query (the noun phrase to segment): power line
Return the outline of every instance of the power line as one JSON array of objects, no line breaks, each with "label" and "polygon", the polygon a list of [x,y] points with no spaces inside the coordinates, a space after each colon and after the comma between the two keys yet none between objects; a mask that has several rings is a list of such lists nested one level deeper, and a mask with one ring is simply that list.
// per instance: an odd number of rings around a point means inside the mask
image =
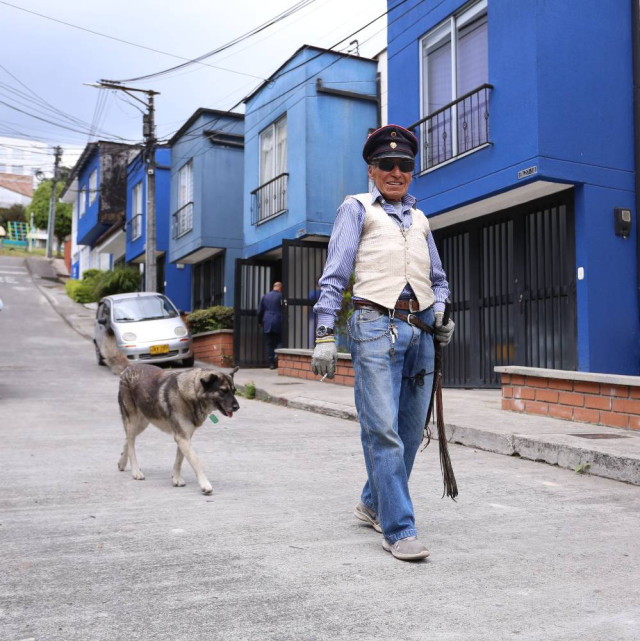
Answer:
[{"label": "power line", "polygon": [[[328,49],[322,51],[296,66],[268,79],[264,82],[272,82],[280,78],[288,73],[309,63],[321,56],[327,53],[338,53],[333,50],[341,44],[359,33],[380,19],[388,15],[390,9],[387,10],[366,24],[337,42]],[[260,108],[264,107],[285,96],[301,86],[307,83],[309,79],[305,79],[289,89],[282,94],[263,104]],[[391,24],[396,22],[403,17],[415,9],[419,5],[414,5],[393,20]],[[230,107],[227,111],[231,112],[237,107],[241,105],[255,90]],[[340,57],[316,73],[314,77],[321,73],[340,60]],[[205,125],[203,125],[188,134],[192,137],[199,135],[198,130],[203,129]],[[394,10],[410,1],[408,0],[402,0],[391,8]],[[205,126],[214,126],[219,120],[212,122]],[[172,137],[168,135],[167,140]],[[172,133],[173,136],[178,130]]]},{"label": "power line", "polygon": [[[390,9],[383,13],[341,40],[336,43],[329,49],[322,51],[296,66],[268,79],[269,82],[273,82],[293,70],[299,68],[328,53],[335,54],[339,52],[333,51],[337,46],[356,35],[374,23],[381,18],[389,14]],[[283,98],[300,87],[306,84],[321,73],[343,59],[343,54],[314,74],[311,78],[307,78],[293,86],[278,96],[260,106],[260,109],[274,102]],[[190,132],[185,137],[185,139],[193,139],[200,135],[205,128],[214,126],[221,121],[219,117],[211,122],[206,123]],[[393,24],[408,14],[416,9],[419,4],[419,2],[402,13],[392,20],[390,24]],[[229,108],[228,112],[232,112],[235,108],[239,106],[246,100],[247,96]],[[401,0],[390,10],[395,10],[410,0]],[[246,139],[247,130],[245,129],[244,134]],[[265,121],[266,117],[260,121]],[[372,38],[368,38],[365,42]]]},{"label": "power line", "polygon": [[[4,0],[0,0],[0,4],[2,4],[13,8],[39,17],[48,20],[76,29],[102,37],[152,52],[172,57],[178,59],[193,62],[191,59],[164,51],[122,39],[71,23],[34,11],[15,5]],[[250,76],[262,80],[261,77],[246,73],[223,67],[208,64],[208,63],[201,62],[199,63],[219,70],[242,75]]]},{"label": "power line", "polygon": [[[54,126],[76,133],[85,134],[90,133],[86,130],[83,130],[62,124],[62,123],[53,121],[47,118],[42,117],[19,108],[6,102],[0,100],[0,105],[3,105],[10,109]],[[121,141],[126,141],[125,139],[118,136],[113,136]]]},{"label": "power line", "polygon": [[27,110],[27,114],[32,116],[35,114],[53,119],[58,123],[64,122],[69,125],[83,129],[88,129],[90,126],[82,122],[71,117],[59,117],[57,111],[52,112],[47,108],[41,106],[41,103],[32,99],[28,95],[0,82],[0,96],[10,100],[12,105],[20,107]]},{"label": "power line", "polygon": [[261,25],[217,48],[207,53],[177,65],[161,71],[136,77],[114,81],[112,79],[110,82],[124,83],[135,82],[152,78],[160,77],[183,68],[192,64],[200,63],[204,60],[233,46],[251,37],[304,8],[316,0],[301,0],[294,5]]},{"label": "power line", "polygon": [[[88,124],[81,120],[57,108],[43,98],[12,73],[4,66],[0,64],[1,69],[23,87],[33,96],[37,99],[40,104],[43,105],[72,122],[86,126]],[[9,86],[10,85],[5,85],[9,90],[19,95],[27,96],[22,92]]]}]

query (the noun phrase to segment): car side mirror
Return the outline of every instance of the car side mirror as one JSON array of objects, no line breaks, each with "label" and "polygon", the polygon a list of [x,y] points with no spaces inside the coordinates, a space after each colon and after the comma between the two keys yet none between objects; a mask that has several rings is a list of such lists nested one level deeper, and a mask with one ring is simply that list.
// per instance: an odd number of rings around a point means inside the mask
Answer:
[{"label": "car side mirror", "polygon": [[107,319],[105,318],[99,318],[97,321],[98,323],[102,325],[106,325],[107,323]]}]

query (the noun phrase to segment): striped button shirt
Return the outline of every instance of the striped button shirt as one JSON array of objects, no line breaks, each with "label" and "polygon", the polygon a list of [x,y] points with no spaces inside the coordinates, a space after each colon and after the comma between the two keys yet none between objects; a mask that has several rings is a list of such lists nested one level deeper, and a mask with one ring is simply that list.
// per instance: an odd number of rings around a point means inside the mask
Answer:
[{"label": "striped button shirt", "polygon": [[[323,274],[320,280],[321,293],[314,309],[317,316],[318,324],[333,327],[336,314],[341,307],[342,293],[348,284],[350,276],[354,268],[355,259],[362,232],[365,214],[363,205],[354,198],[348,198],[338,209],[328,248],[328,255]],[[431,232],[428,233],[427,242],[431,264],[430,278],[435,297],[434,311],[443,311],[445,301],[449,295],[448,282]],[[410,210],[415,207],[416,199],[407,193],[402,199],[402,207],[399,215],[393,205],[386,201],[375,185],[371,193],[372,203],[378,200],[385,212],[405,229],[409,228],[412,222]],[[407,284],[400,296],[404,297],[414,296],[411,287]]]}]

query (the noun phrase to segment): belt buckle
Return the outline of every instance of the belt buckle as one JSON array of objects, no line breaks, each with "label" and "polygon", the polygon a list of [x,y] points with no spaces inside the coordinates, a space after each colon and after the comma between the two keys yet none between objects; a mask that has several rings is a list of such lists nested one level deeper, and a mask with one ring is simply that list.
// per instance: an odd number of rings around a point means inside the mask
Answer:
[{"label": "belt buckle", "polygon": [[415,310],[413,308],[413,303],[416,302],[417,304],[417,301],[412,300],[414,299],[409,299],[408,305],[410,314],[412,314],[415,312],[419,311],[419,309],[417,306]]}]

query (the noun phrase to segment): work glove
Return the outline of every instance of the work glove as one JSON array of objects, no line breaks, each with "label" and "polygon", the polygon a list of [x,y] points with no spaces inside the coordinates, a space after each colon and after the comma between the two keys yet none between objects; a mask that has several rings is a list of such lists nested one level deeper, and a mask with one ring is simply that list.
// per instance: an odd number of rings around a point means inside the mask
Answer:
[{"label": "work glove", "polygon": [[434,339],[442,346],[446,346],[450,341],[456,325],[450,317],[447,323],[443,326],[444,312],[440,311],[435,313]]},{"label": "work glove", "polygon": [[314,374],[327,377],[333,379],[335,375],[337,360],[337,348],[335,344],[335,339],[331,338],[317,339],[312,357],[311,366]]}]

